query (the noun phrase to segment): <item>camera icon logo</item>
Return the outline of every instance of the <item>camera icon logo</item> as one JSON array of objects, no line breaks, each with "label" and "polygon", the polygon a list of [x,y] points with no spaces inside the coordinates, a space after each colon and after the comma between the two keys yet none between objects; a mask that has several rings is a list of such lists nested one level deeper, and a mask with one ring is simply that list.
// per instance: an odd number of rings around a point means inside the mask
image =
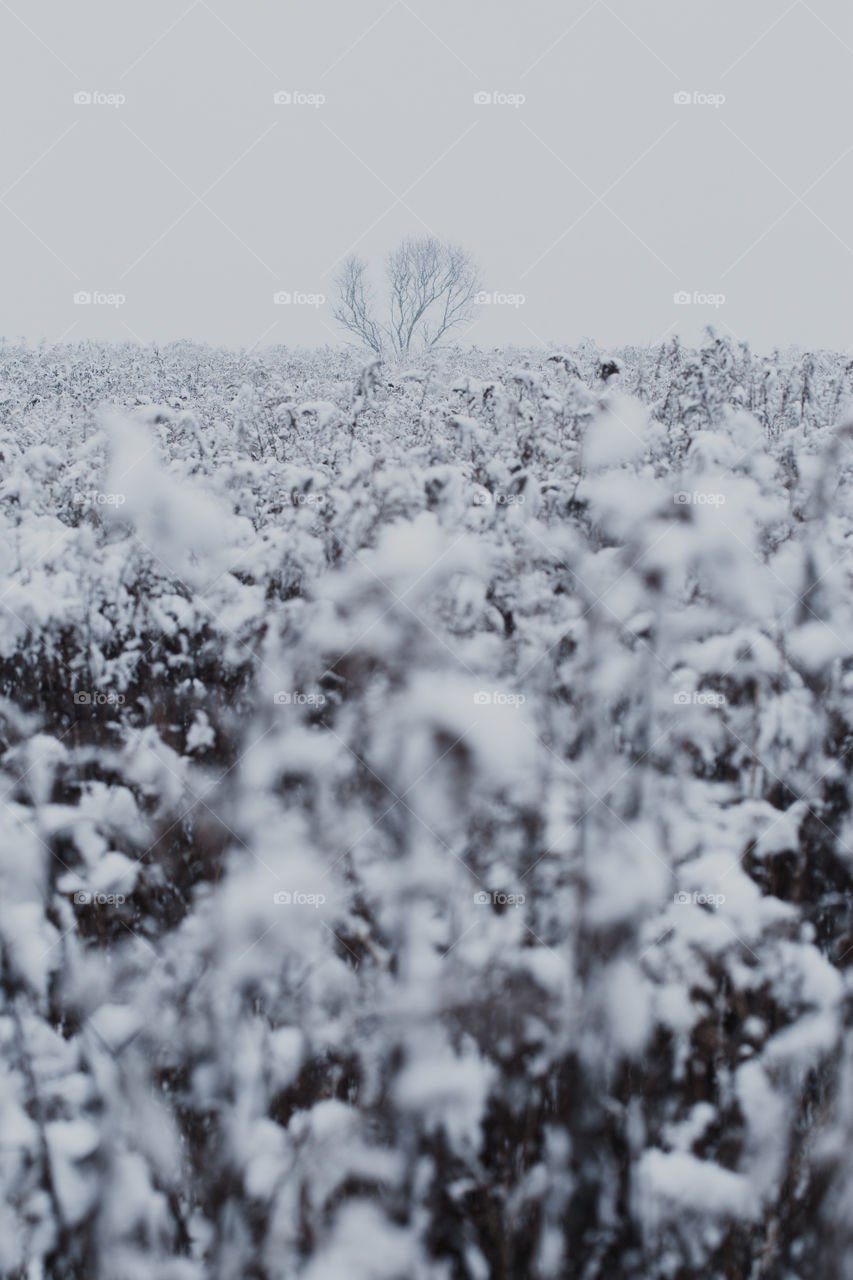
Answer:
[{"label": "camera icon logo", "polygon": [[492,695],[486,691],[479,691],[474,694],[473,701],[475,705],[487,705],[492,703]]},{"label": "camera icon logo", "polygon": [[673,495],[673,500],[676,505],[687,505],[691,503],[691,494],[686,491],[679,491]]},{"label": "camera icon logo", "polygon": [[91,105],[93,101],[93,96],[91,92],[82,90],[74,93],[73,98],[74,105]]},{"label": "camera icon logo", "polygon": [[491,894],[485,891],[479,891],[474,893],[473,898],[475,904],[480,905],[489,905],[491,902]]},{"label": "camera icon logo", "polygon": [[292,896],[290,892],[286,891],[279,891],[273,894],[273,902],[277,905],[290,905],[292,901]]},{"label": "camera icon logo", "polygon": [[289,105],[292,101],[292,94],[287,91],[278,91],[273,96],[273,101],[275,105]]},{"label": "camera icon logo", "polygon": [[692,898],[690,894],[684,891],[679,891],[674,894],[674,902],[678,905],[687,905],[692,902]]},{"label": "camera icon logo", "polygon": [[479,291],[474,298],[474,303],[477,305],[489,305],[492,301],[492,294],[488,291]]},{"label": "camera icon logo", "polygon": [[674,93],[673,98],[674,105],[688,105],[692,102],[691,94],[686,91],[679,91]]},{"label": "camera icon logo", "polygon": [[74,695],[74,703],[78,705],[87,705],[91,704],[91,693],[84,691],[77,691]]},{"label": "camera icon logo", "polygon": [[685,290],[674,292],[673,299],[675,305],[688,305],[692,302],[691,294]]},{"label": "camera icon logo", "polygon": [[491,93],[484,91],[479,91],[474,94],[473,97],[474,104],[479,105],[487,105],[491,103],[492,99]]},{"label": "camera icon logo", "polygon": [[91,905],[94,897],[90,891],[79,891],[74,893],[73,898],[73,902],[77,905]]},{"label": "camera icon logo", "polygon": [[272,298],[275,305],[290,305],[292,300],[290,292],[286,291],[277,291]]},{"label": "camera icon logo", "polygon": [[685,691],[678,691],[673,697],[673,701],[675,705],[687,705],[691,703],[691,697],[689,693]]},{"label": "camera icon logo", "polygon": [[286,691],[279,691],[274,696],[274,703],[278,705],[283,705],[290,704],[292,700],[292,695]]},{"label": "camera icon logo", "polygon": [[81,290],[74,293],[73,298],[74,305],[90,305],[92,301],[92,296],[91,292],[85,290]]}]

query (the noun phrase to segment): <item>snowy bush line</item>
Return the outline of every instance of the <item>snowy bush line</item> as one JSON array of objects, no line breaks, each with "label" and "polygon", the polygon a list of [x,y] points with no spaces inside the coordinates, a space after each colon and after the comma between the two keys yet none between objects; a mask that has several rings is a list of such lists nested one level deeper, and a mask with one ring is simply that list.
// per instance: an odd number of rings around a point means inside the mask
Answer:
[{"label": "snowy bush line", "polygon": [[711,333],[704,347],[555,352],[447,350],[415,365],[368,364],[342,352],[238,354],[190,345],[0,348],[0,1044],[0,1274],[12,1280],[340,1280],[440,1280],[850,1276],[853,1094],[850,752],[853,748],[853,364],[842,354],[779,352],[767,359]]}]

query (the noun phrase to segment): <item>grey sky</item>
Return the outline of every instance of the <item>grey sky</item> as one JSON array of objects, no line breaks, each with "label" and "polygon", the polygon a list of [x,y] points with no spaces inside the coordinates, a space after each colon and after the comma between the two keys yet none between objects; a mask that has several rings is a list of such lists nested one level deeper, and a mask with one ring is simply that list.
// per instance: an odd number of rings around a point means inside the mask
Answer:
[{"label": "grey sky", "polygon": [[[222,0],[131,5],[2,2],[0,36],[6,56],[0,87],[5,121],[1,218],[5,286],[0,297],[0,333],[9,338],[194,339],[233,345],[311,344],[343,341],[327,306],[273,304],[275,291],[332,297],[335,265],[354,246],[376,265],[403,235],[431,231],[469,246],[479,258],[486,290],[525,297],[523,305],[484,305],[463,340],[481,345],[571,343],[587,335],[605,344],[654,342],[676,331],[692,342],[709,322],[765,350],[779,343],[848,347],[853,339],[850,322],[853,20],[846,0],[726,0],[706,7],[677,0],[545,0],[527,7],[508,0],[329,0],[301,5]],[[325,96],[323,104],[273,104],[276,91]],[[124,304],[74,304],[76,291],[125,296]],[[524,96],[523,105],[474,103],[476,92]],[[72,101],[80,91],[126,97],[120,106]],[[673,101],[679,93],[725,96],[723,103]],[[694,294],[726,297],[721,305],[693,301]]]}]

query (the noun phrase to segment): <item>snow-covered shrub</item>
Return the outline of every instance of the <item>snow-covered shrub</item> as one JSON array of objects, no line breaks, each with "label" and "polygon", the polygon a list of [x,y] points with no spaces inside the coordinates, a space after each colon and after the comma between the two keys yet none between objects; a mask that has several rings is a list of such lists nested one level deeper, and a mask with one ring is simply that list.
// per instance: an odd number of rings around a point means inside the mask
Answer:
[{"label": "snow-covered shrub", "polygon": [[452,1280],[851,1274],[848,1264],[851,892],[850,751],[853,746],[851,368],[840,355],[790,352],[764,359],[711,333],[704,349],[552,352],[432,351],[420,366],[360,365],[341,352],[236,354],[187,345],[0,350],[0,1045],[0,1271],[11,1279],[428,1277]]}]

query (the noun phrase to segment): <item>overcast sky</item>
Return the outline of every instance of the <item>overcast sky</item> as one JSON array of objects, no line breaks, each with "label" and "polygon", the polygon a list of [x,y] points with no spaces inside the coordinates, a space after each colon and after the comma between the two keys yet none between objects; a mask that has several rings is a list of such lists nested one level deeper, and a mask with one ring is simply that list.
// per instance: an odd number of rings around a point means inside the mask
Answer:
[{"label": "overcast sky", "polygon": [[[708,322],[764,351],[778,344],[850,346],[853,14],[848,0],[722,0],[708,6],[676,0],[538,0],[341,0],[272,4],[267,0],[152,0],[142,4],[1,0],[3,134],[1,334],[10,339],[192,339],[237,346],[342,342],[330,313],[334,276],[342,258],[355,248],[380,270],[384,256],[404,235],[433,233],[469,246],[481,265],[485,290],[513,299],[481,306],[462,340],[479,344],[653,343],[675,332],[694,342]],[[328,301],[273,303],[277,291]],[[79,93],[125,101],[74,102]],[[81,291],[99,300],[74,303]]]}]

